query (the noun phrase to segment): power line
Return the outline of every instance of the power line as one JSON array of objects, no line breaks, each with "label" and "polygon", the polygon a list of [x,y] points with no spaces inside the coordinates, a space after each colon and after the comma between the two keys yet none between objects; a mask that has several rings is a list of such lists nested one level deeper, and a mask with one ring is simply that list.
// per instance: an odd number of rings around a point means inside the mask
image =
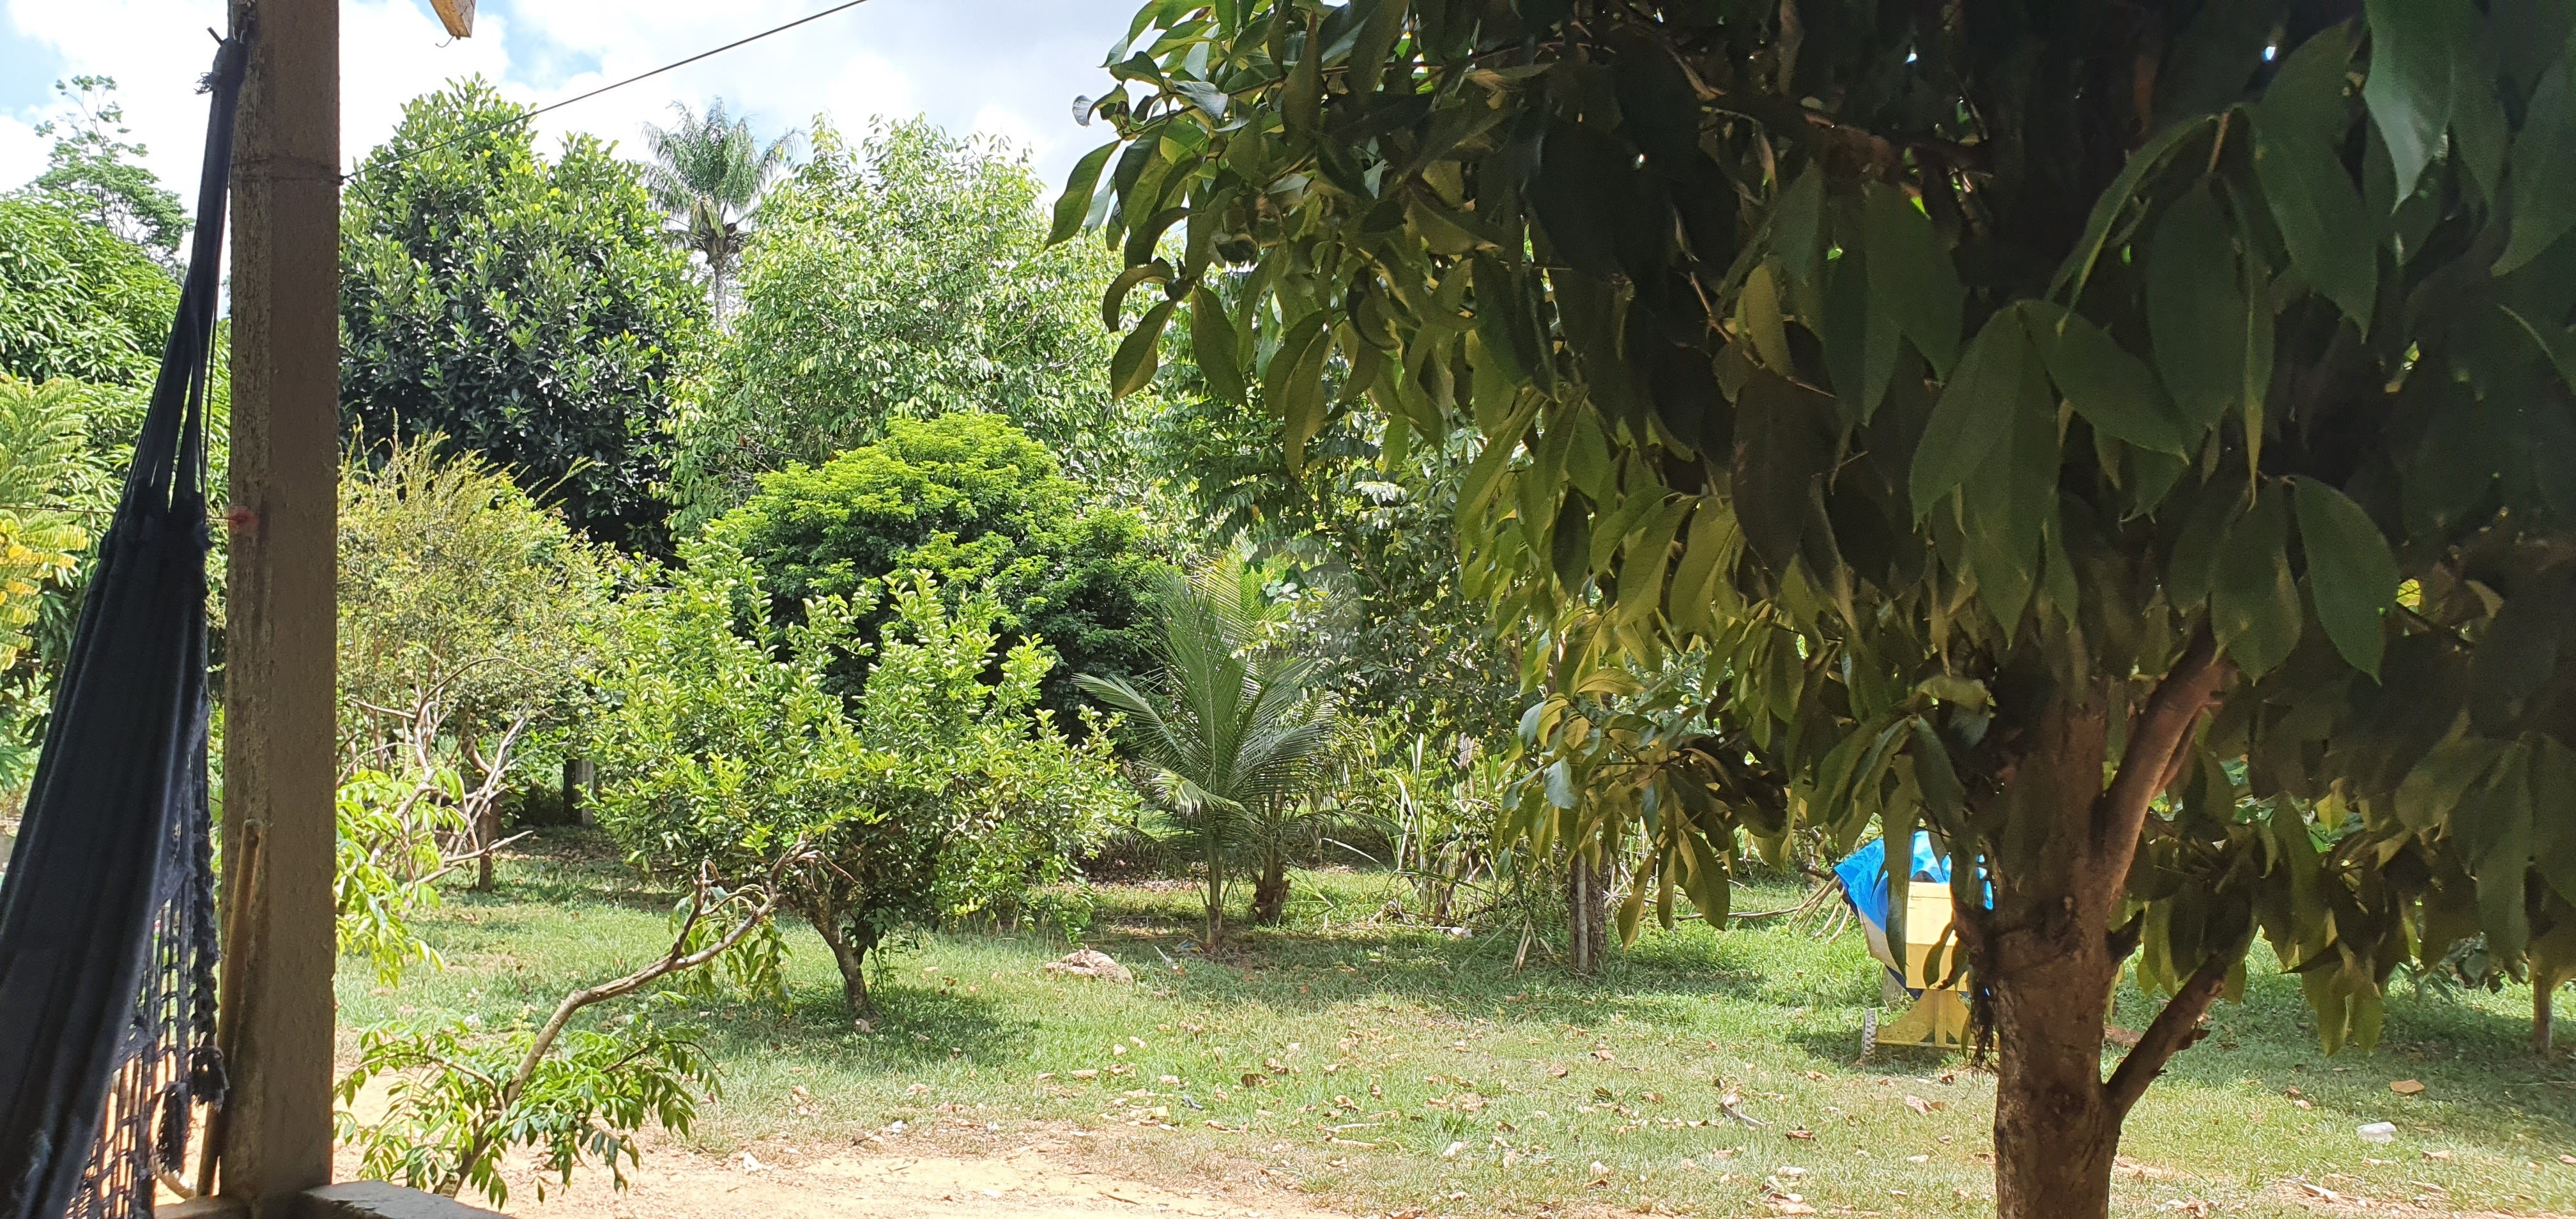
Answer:
[{"label": "power line", "polygon": [[484,125],[446,140],[417,149],[396,158],[340,177],[344,185],[371,169],[391,167],[444,148],[468,141],[508,126],[531,121],[547,113],[665,73],[858,6],[868,0],[846,0],[831,7],[595,89],[545,105],[509,119]]}]

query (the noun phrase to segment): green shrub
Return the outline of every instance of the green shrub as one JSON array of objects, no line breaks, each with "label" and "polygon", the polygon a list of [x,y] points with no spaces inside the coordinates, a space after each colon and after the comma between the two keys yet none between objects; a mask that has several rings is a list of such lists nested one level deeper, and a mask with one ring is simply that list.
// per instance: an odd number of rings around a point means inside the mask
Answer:
[{"label": "green shrub", "polygon": [[[787,878],[782,899],[814,925],[834,954],[853,1016],[873,1014],[865,977],[869,954],[897,930],[979,915],[1053,914],[1070,925],[1086,911],[1046,890],[1074,877],[1073,863],[1134,800],[1099,733],[1073,744],[1037,700],[1052,659],[1027,641],[997,653],[999,608],[988,595],[967,596],[953,610],[921,572],[888,581],[891,618],[871,650],[860,632],[880,593],[875,586],[809,597],[793,617],[779,610],[754,562],[720,540],[703,538],[684,549],[687,566],[631,602],[622,656],[603,680],[614,705],[594,737],[603,767],[601,823],[651,869],[709,861],[729,875],[765,865],[791,842],[809,842],[822,861]],[[872,650],[877,659],[855,700],[835,692],[830,677]]]},{"label": "green shrub", "polygon": [[[801,602],[815,596],[850,597],[901,571],[924,571],[949,592],[990,591],[999,631],[1010,641],[1042,640],[1063,663],[1043,680],[1042,704],[1069,718],[1084,702],[1072,679],[1078,674],[1125,676],[1153,669],[1157,630],[1152,598],[1165,566],[1147,552],[1141,523],[1131,512],[1094,505],[1040,444],[999,415],[968,413],[890,424],[887,436],[816,467],[796,466],[762,477],[760,494],[710,526],[710,533],[757,562],[778,610],[792,621]],[[893,604],[880,603],[857,620],[857,642],[871,647],[894,614]],[[854,660],[831,667],[827,677],[835,691],[854,694],[864,677]]]}]

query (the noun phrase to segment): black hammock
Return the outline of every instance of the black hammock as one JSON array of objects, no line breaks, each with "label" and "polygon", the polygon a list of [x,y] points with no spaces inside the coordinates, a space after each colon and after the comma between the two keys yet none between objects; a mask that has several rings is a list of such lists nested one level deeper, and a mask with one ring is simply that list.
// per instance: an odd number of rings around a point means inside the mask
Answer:
[{"label": "black hammock", "polygon": [[180,301],[118,508],[100,545],[0,898],[0,1219],[126,1219],[150,1215],[156,1173],[180,1170],[193,1101],[216,1102],[225,1085],[213,1038],[215,940],[208,805],[206,391],[235,110],[245,55],[238,40],[224,41],[204,88],[213,95],[193,240]]}]

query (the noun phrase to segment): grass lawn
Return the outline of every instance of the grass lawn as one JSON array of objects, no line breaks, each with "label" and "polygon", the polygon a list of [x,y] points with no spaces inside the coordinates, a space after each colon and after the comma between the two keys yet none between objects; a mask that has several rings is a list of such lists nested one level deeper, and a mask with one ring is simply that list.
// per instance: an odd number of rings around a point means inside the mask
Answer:
[{"label": "grass lawn", "polygon": [[[1954,1059],[1902,1054],[1857,1064],[1861,1013],[1878,995],[1857,933],[1824,942],[1789,929],[1648,931],[1595,981],[1577,981],[1543,958],[1515,973],[1510,937],[1459,938],[1370,918],[1397,890],[1388,877],[1300,873],[1287,927],[1247,934],[1221,963],[1189,952],[1197,891],[1181,886],[1110,887],[1089,940],[1137,972],[1133,988],[1042,972],[1068,946],[1042,935],[937,934],[886,962],[873,1029],[853,1028],[821,942],[797,927],[789,1006],[708,1006],[701,1018],[725,1082],[691,1139],[713,1153],[769,1142],[849,1146],[900,1121],[1146,1126],[1155,1164],[1173,1178],[1263,1173],[1324,1205],[1371,1213],[1482,1214],[1577,1210],[1706,1215],[1991,1213],[1991,1078]],[[2121,1213],[2339,1214],[2355,1196],[2415,1212],[2576,1212],[2576,1073],[2528,1058],[2528,990],[2444,998],[2398,985],[2377,1052],[2324,1057],[2309,1032],[2297,987],[2258,945],[2245,1005],[2219,1007],[2210,1038],[2181,1056],[2129,1120],[2116,1194]],[[672,894],[637,882],[602,839],[556,830],[504,867],[495,894],[454,893],[425,929],[450,966],[387,990],[354,963],[339,983],[343,1031],[393,1019],[476,1012],[486,1024],[541,1017],[568,987],[632,968],[663,949]],[[1802,894],[1788,883],[1742,894],[1739,908],[1791,905]],[[2153,1008],[2124,987],[2115,1019],[2142,1028]],[[2380,1119],[2399,1125],[2394,1144],[2365,1144],[2354,1127]],[[1719,1101],[1731,1089],[1760,1129],[1727,1118]],[[2425,1085],[2410,1098],[2388,1088],[2403,1078]]]}]

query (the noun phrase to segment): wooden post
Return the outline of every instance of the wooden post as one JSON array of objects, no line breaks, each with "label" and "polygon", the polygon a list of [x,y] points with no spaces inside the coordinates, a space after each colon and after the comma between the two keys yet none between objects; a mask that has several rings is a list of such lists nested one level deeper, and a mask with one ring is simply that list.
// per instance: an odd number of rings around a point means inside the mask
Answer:
[{"label": "wooden post", "polygon": [[326,1184],[332,1176],[331,1083],[335,1013],[334,851],[339,140],[337,0],[231,0],[232,28],[251,32],[234,170],[231,273],[231,398],[229,576],[225,622],[223,805],[227,888],[240,871],[248,824],[258,823],[259,882],[247,888],[228,952],[241,948],[235,986],[224,993],[231,1084],[220,1192],[262,1219],[296,1213],[300,1191]]}]

